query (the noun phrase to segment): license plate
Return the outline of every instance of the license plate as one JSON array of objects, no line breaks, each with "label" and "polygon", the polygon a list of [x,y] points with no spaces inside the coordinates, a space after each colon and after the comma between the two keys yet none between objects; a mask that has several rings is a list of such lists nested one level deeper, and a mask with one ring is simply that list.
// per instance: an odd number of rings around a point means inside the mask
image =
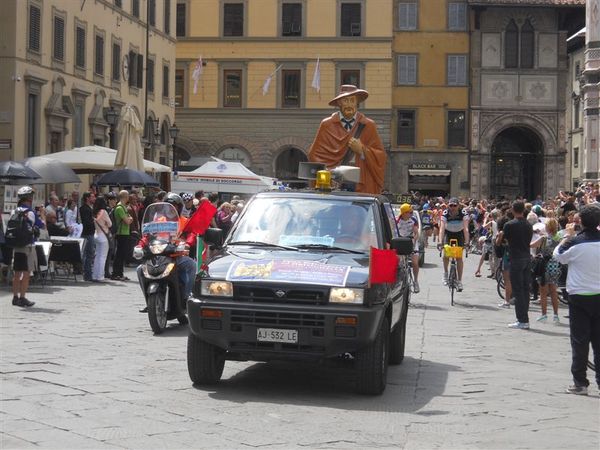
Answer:
[{"label": "license plate", "polygon": [[263,328],[257,328],[257,340],[263,342],[295,343],[299,342],[298,341],[298,331],[296,330],[281,329]]}]

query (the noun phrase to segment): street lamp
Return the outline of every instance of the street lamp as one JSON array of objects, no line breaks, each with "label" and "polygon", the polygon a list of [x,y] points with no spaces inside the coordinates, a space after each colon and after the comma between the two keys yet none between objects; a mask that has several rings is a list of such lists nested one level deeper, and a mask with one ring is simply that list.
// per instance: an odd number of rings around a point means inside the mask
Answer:
[{"label": "street lamp", "polygon": [[154,119],[151,117],[147,117],[146,122],[146,128],[145,132],[148,143],[150,146],[150,159],[154,160],[154,145],[157,139],[160,135],[160,119]]},{"label": "street lamp", "polygon": [[109,106],[111,107],[105,109],[105,119],[109,126],[109,147],[114,149],[115,147],[114,130],[119,118],[119,111],[115,110],[113,106]]},{"label": "street lamp", "polygon": [[173,123],[173,124],[169,129],[169,133],[170,135],[173,139],[172,149],[173,163],[173,171],[175,171],[177,166],[176,165],[176,159],[175,152],[176,140],[179,132],[179,128],[177,127],[175,123]]}]

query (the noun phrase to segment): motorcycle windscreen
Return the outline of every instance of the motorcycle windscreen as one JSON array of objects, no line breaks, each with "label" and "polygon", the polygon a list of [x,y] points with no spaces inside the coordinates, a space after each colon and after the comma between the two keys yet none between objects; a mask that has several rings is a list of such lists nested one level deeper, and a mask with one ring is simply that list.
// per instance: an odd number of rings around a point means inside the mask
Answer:
[{"label": "motorcycle windscreen", "polygon": [[146,235],[150,235],[169,240],[177,236],[179,223],[179,216],[175,207],[169,203],[162,202],[150,204],[145,210],[142,225],[142,234]]}]

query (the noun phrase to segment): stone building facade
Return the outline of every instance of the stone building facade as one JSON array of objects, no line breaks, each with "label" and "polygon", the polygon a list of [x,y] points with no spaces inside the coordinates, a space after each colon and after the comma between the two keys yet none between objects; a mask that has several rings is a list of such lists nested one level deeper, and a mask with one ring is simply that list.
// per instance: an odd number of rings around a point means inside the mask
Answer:
[{"label": "stone building facade", "polygon": [[471,43],[471,133],[470,192],[473,197],[503,196],[512,197],[520,195],[531,199],[538,195],[548,197],[565,188],[567,170],[566,161],[566,102],[564,94],[567,90],[568,76],[566,38],[580,27],[584,18],[584,0],[505,0],[499,1],[469,0],[472,24]]}]

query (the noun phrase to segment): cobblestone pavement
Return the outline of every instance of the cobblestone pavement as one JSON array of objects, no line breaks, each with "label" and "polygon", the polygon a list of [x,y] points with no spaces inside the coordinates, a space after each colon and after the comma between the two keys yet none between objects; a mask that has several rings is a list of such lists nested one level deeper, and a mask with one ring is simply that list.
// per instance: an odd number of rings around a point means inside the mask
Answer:
[{"label": "cobblestone pavement", "polygon": [[[161,336],[152,336],[146,316],[137,312],[143,301],[135,281],[100,284],[55,282],[44,289],[33,288],[30,297],[37,305],[27,311],[13,306],[6,286],[0,292],[0,341],[1,355],[0,448],[239,448],[263,447],[368,448],[599,448],[599,394],[593,382],[588,398],[563,393],[570,380],[570,351],[566,310],[561,310],[561,325],[535,323],[539,307],[532,307],[532,331],[508,330],[505,325],[514,319],[514,310],[498,310],[494,280],[472,277],[478,256],[466,261],[465,292],[458,294],[458,303],[451,308],[447,289],[442,286],[440,263],[436,250],[429,249],[421,278],[421,293],[414,296],[408,319],[407,354],[403,365],[390,368],[386,392],[377,398],[353,394],[353,380],[348,367],[300,364],[227,362],[222,383],[210,389],[194,388],[189,381],[186,364],[186,327],[174,326]],[[134,280],[132,268],[127,275]]]}]

